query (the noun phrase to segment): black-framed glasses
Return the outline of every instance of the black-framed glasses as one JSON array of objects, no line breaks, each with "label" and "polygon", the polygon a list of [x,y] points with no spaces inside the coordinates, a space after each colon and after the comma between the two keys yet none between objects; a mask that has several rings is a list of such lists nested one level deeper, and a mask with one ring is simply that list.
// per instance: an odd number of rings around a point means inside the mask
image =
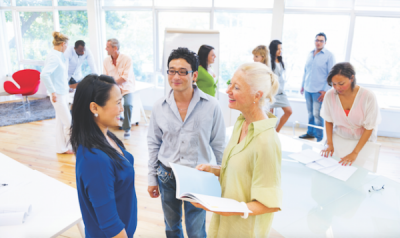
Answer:
[{"label": "black-framed glasses", "polygon": [[179,69],[181,70],[167,70],[167,74],[172,75],[176,75],[174,74],[178,73],[178,75],[183,76],[189,75],[187,74],[194,72],[192,71],[188,71],[184,69]]},{"label": "black-framed glasses", "polygon": [[324,40],[320,40],[316,39],[315,42],[319,42],[324,43],[326,41]]}]

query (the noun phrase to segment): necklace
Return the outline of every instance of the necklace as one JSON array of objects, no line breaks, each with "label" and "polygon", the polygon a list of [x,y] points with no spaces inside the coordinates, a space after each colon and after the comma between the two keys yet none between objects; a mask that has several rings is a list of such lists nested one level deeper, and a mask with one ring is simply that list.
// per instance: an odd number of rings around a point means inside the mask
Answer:
[{"label": "necklace", "polygon": [[187,111],[188,109],[189,108],[183,109],[179,109],[178,107],[178,111]]}]

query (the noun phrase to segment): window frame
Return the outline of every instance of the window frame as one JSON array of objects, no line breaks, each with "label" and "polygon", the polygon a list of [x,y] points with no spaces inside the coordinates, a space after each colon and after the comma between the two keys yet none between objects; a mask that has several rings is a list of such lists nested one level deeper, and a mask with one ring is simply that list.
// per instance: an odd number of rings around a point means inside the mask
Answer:
[{"label": "window frame", "polygon": [[[11,0],[11,6],[0,6],[0,11],[11,11],[12,15],[13,22],[14,34],[16,42],[16,46],[18,65],[19,70],[24,69],[24,65],[44,66],[44,60],[35,60],[25,59],[23,54],[22,39],[21,28],[20,23],[19,12],[53,12],[53,31],[60,31],[59,18],[59,11],[88,11],[87,6],[58,6],[58,0],[52,0],[52,6],[16,6],[16,0]],[[6,73],[10,75],[13,73],[11,68],[12,68],[10,61],[10,54],[8,49],[5,50],[8,61],[7,64],[8,72]],[[7,34],[4,34],[3,38],[6,40]]]}]

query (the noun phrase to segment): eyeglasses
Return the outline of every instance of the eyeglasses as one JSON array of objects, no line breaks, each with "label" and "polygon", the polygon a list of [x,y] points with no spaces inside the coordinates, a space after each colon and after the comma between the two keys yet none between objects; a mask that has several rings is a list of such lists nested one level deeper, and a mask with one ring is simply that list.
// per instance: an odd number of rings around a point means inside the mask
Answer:
[{"label": "eyeglasses", "polygon": [[317,40],[316,38],[315,42],[318,43],[319,42],[324,43],[326,41],[322,40]]},{"label": "eyeglasses", "polygon": [[194,72],[192,71],[188,71],[184,69],[181,69],[177,71],[175,70],[167,70],[167,74],[172,75],[176,75],[174,74],[178,73],[178,75],[183,76],[189,75],[187,74]]}]

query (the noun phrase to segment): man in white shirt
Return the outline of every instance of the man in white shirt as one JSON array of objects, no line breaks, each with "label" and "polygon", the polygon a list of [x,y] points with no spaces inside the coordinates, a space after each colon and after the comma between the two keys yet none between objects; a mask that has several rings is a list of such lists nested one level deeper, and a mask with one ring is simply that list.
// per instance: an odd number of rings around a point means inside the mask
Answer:
[{"label": "man in white shirt", "polygon": [[100,73],[97,70],[92,53],[89,49],[85,48],[85,43],[82,39],[75,42],[75,47],[69,46],[64,53],[67,62],[68,68],[68,72],[69,88],[76,88],[78,82],[82,80],[83,78],[81,67],[85,60],[87,60],[91,70],[91,74],[96,74]]}]

